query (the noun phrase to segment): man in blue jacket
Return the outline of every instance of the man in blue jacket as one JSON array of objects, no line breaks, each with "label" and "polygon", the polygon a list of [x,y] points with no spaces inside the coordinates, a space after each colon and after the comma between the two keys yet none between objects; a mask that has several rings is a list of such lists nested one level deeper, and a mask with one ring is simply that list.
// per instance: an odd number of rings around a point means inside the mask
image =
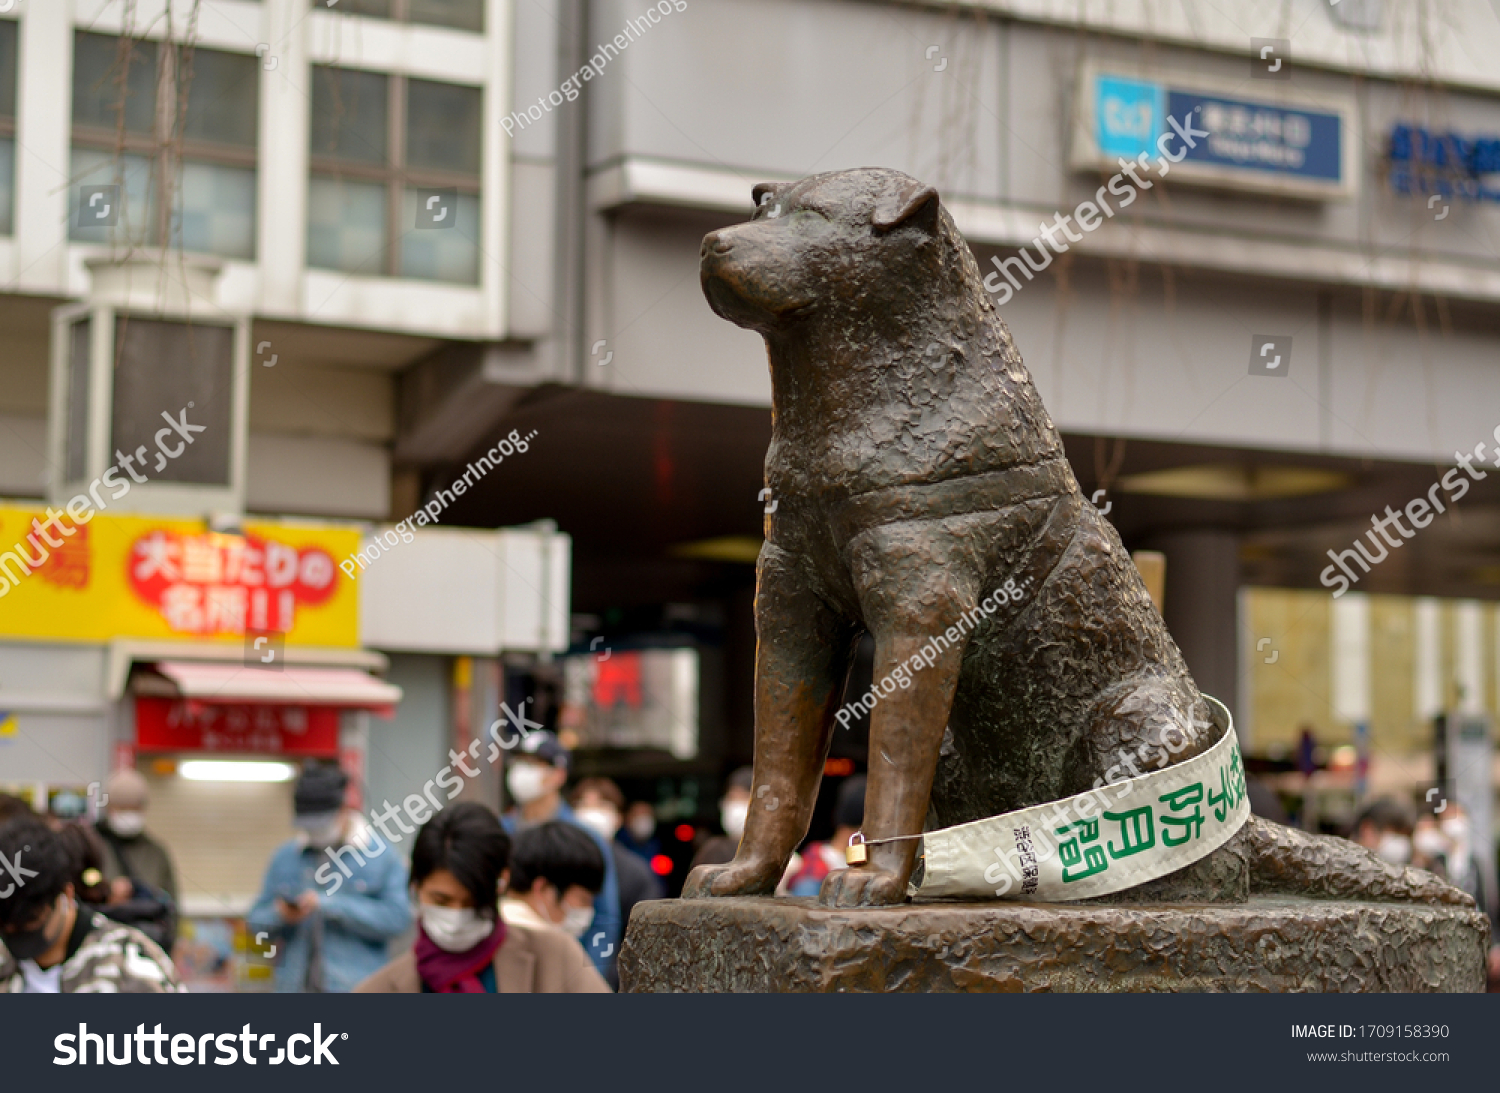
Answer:
[{"label": "man in blue jacket", "polygon": [[356,813],[342,805],[348,775],[334,767],[309,766],[300,777],[294,795],[294,820],[299,834],[276,850],[268,867],[262,890],[246,918],[250,932],[269,934],[257,947],[264,953],[272,943],[278,948],[275,982],[277,992],[347,992],[386,963],[388,940],[403,933],[411,923],[406,867],[400,856]]},{"label": "man in blue jacket", "polygon": [[620,892],[618,871],[610,844],[591,828],[580,823],[562,795],[570,764],[570,754],[553,733],[546,730],[534,730],[524,734],[507,760],[506,787],[517,806],[501,818],[508,834],[554,819],[573,823],[589,834],[601,851],[605,864],[604,884],[594,901],[595,914],[592,922],[580,940],[596,968],[616,991],[619,986],[616,964],[623,926],[620,908]]}]

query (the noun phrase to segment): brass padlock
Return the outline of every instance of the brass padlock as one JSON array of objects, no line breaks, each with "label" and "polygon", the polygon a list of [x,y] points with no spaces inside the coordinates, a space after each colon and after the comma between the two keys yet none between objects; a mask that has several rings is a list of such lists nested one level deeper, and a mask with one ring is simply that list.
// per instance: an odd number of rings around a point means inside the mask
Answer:
[{"label": "brass padlock", "polygon": [[846,864],[851,867],[865,864],[868,859],[868,854],[863,833],[856,832],[850,838],[846,851]]}]

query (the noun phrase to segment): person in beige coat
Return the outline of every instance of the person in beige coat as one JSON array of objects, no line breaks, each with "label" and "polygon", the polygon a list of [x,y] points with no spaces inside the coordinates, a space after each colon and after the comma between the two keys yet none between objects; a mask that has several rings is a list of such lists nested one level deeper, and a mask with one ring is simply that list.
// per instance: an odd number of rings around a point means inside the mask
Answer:
[{"label": "person in beige coat", "polygon": [[411,882],[419,918],[417,937],[412,948],[358,984],[355,993],[609,993],[609,988],[576,939],[559,930],[504,922],[496,910],[509,878],[510,841],[494,812],[477,803],[461,803],[443,811],[422,827],[412,851]]}]

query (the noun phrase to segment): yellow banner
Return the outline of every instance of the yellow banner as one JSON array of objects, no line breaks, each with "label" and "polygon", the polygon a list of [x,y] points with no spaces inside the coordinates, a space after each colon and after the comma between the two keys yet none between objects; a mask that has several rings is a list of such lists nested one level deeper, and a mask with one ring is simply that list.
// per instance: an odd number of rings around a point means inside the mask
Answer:
[{"label": "yellow banner", "polygon": [[46,511],[0,507],[0,637],[102,643],[117,638],[215,640],[240,643],[247,632],[282,633],[288,644],[353,647],[358,645],[358,582],[338,579],[336,561],[357,549],[360,537],[355,529],[245,522],[242,535],[212,532],[202,520],[98,514],[86,524],[77,524],[62,513],[50,519]]}]

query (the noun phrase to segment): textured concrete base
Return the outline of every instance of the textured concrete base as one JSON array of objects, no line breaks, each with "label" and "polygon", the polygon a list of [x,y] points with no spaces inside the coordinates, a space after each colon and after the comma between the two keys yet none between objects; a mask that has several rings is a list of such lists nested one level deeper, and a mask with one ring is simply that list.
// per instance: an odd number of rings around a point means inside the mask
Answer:
[{"label": "textured concrete base", "polygon": [[1485,918],[1472,910],[1424,905],[1264,899],[1237,905],[1030,905],[1005,902],[908,904],[897,908],[826,910],[809,899],[734,898],[652,901],[635,906],[618,960],[624,992],[1182,992],[1474,992],[1484,990]]}]

